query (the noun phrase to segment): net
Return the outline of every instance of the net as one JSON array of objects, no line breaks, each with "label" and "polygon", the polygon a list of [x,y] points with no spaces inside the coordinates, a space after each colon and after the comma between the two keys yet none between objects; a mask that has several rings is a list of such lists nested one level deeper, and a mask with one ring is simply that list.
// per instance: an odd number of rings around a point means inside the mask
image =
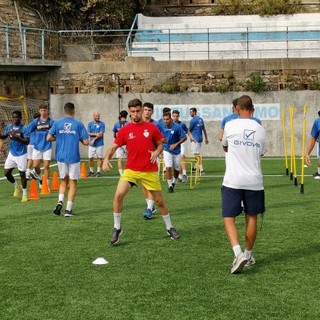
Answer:
[{"label": "net", "polygon": [[[12,123],[12,112],[18,110],[22,111],[22,123],[27,124],[33,120],[34,115],[38,110],[39,104],[48,104],[48,100],[32,99],[26,98],[25,96],[13,97],[8,97],[0,96],[0,133],[3,134],[6,126]],[[9,148],[9,138],[3,141],[3,146],[0,152],[0,163],[4,162],[8,154]]]}]

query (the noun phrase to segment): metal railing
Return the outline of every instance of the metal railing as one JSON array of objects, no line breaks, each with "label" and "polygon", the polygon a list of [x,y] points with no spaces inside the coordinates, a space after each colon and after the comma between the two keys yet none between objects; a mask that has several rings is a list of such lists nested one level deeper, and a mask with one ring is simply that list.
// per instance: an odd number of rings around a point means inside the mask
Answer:
[{"label": "metal railing", "polygon": [[29,59],[52,60],[59,59],[60,55],[59,36],[57,32],[49,30],[23,27],[0,26],[0,58],[7,59],[20,59],[24,60]]}]

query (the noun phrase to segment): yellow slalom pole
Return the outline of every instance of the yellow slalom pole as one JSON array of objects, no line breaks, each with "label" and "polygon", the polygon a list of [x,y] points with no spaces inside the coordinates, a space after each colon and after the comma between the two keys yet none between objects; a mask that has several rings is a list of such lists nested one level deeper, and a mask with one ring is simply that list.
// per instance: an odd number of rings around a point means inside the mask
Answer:
[{"label": "yellow slalom pole", "polygon": [[295,142],[294,125],[294,107],[292,107],[292,150],[293,168],[293,177],[294,185],[296,186],[298,185],[297,180],[297,170],[296,161],[295,146]]},{"label": "yellow slalom pole", "polygon": [[294,154],[293,147],[293,142],[294,138],[293,133],[293,108],[291,105],[289,108],[289,114],[290,132],[290,180],[293,180],[293,152]]},{"label": "yellow slalom pole", "polygon": [[306,133],[306,121],[307,105],[305,104],[303,108],[303,121],[302,140],[302,148],[301,167],[301,178],[300,193],[303,194],[304,192],[304,178],[305,152]]},{"label": "yellow slalom pole", "polygon": [[283,138],[284,156],[286,172],[286,175],[289,175],[288,162],[287,145],[286,138],[287,140],[286,133],[285,115],[285,111],[283,107],[281,110],[282,130],[283,128]]}]

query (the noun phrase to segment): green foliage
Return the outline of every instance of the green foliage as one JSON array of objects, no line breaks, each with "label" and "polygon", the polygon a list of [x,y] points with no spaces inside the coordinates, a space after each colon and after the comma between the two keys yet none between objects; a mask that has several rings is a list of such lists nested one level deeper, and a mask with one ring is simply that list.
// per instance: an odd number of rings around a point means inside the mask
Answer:
[{"label": "green foliage", "polygon": [[247,86],[249,91],[258,92],[265,91],[266,87],[266,85],[261,75],[256,73],[252,73],[249,78],[250,78],[247,83]]},{"label": "green foliage", "polygon": [[302,12],[302,0],[250,0],[246,1],[236,0],[228,0],[230,1],[219,0],[212,8],[213,13],[217,15],[244,15],[257,14],[262,16],[269,15],[275,15],[284,14],[284,15],[297,13]]},{"label": "green foliage", "polygon": [[21,6],[27,6],[35,10],[39,13],[47,28],[54,29],[69,29],[73,30],[96,29],[105,29],[128,28],[131,26],[134,16],[137,13],[143,11],[147,4],[148,0],[138,0],[140,1],[130,0],[123,1],[115,0],[76,0],[72,1],[66,0],[18,0]]},{"label": "green foliage", "polygon": [[314,78],[312,82],[309,85],[309,89],[312,90],[320,90],[320,79],[319,77],[315,77],[317,78]]},{"label": "green foliage", "polygon": [[229,85],[227,83],[223,82],[218,82],[220,83],[217,83],[216,87],[216,91],[220,93],[224,93],[228,91],[229,91]]},{"label": "green foliage", "polygon": [[162,85],[161,89],[163,89],[160,91],[167,93],[172,94],[180,92],[180,88],[177,82],[176,81],[172,81],[170,82],[165,83],[167,84]]}]

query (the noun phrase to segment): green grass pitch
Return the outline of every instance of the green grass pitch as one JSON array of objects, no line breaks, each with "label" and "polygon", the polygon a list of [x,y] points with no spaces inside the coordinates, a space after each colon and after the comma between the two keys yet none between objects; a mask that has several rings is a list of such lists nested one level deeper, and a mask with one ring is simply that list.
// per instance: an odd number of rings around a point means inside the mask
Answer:
[{"label": "green grass pitch", "polygon": [[[306,168],[304,195],[300,193],[300,186],[294,186],[285,172],[283,159],[262,159],[266,197],[266,212],[263,221],[259,218],[259,229],[254,254],[257,264],[244,270],[241,275],[231,275],[232,251],[226,238],[222,222],[220,190],[224,168],[224,159],[205,159],[204,166],[207,174],[201,179],[201,183],[191,191],[186,184],[177,184],[175,194],[167,194],[167,184],[163,182],[164,197],[170,209],[173,223],[181,235],[180,241],[172,241],[166,234],[164,224],[158,212],[150,222],[141,218],[145,205],[140,187],[133,189],[126,198],[123,216],[123,233],[117,246],[111,247],[108,241],[113,226],[112,201],[117,181],[116,169],[100,178],[92,178],[79,181],[78,193],[74,206],[76,217],[70,219],[55,216],[52,212],[57,200],[57,191],[24,204],[12,197],[13,187],[5,180],[0,180],[0,280],[0,320],[87,319],[175,319],[179,320],[192,319],[320,319],[319,298],[320,294],[319,277],[320,245],[319,228],[320,215],[319,202],[320,182],[311,177],[316,167]],[[244,216],[237,219],[243,245],[244,242]],[[92,261],[98,257],[104,257],[109,263],[103,266],[92,265]]]}]

